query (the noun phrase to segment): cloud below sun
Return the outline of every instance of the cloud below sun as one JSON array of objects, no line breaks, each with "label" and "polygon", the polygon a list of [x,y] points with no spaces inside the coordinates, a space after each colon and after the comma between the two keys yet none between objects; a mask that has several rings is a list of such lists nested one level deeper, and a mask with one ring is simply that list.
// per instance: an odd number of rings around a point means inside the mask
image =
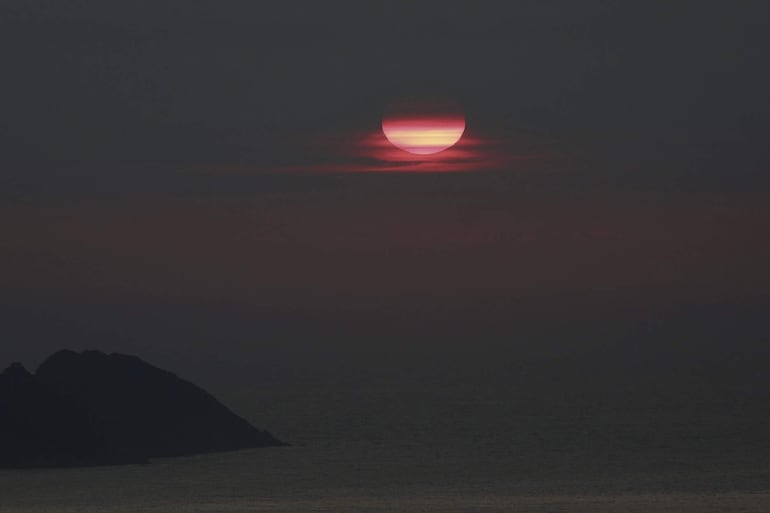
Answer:
[{"label": "cloud below sun", "polygon": [[[555,141],[524,134],[490,137],[468,129],[456,144],[438,153],[423,155],[410,153],[393,145],[381,130],[372,128],[367,130],[352,130],[335,134],[312,134],[294,140],[291,144],[295,149],[292,155],[268,168],[260,166],[259,170],[268,172],[341,174],[356,173],[470,173],[490,171],[521,171],[563,158],[558,150]],[[245,165],[238,168],[244,172],[257,170]]]}]

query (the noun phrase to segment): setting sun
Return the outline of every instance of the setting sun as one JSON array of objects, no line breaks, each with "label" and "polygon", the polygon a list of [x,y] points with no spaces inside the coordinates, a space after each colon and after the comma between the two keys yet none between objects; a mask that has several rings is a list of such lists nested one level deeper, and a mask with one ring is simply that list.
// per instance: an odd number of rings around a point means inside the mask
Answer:
[{"label": "setting sun", "polygon": [[383,119],[382,128],[386,137],[392,144],[401,149],[414,154],[423,155],[435,154],[452,146],[460,140],[465,129],[465,120],[461,118],[429,118],[425,119]]},{"label": "setting sun", "polygon": [[462,136],[465,130],[465,116],[457,109],[444,103],[414,102],[397,104],[384,114],[382,122],[382,130],[387,139],[395,146],[410,153],[420,155],[428,155],[440,152],[456,144]]}]

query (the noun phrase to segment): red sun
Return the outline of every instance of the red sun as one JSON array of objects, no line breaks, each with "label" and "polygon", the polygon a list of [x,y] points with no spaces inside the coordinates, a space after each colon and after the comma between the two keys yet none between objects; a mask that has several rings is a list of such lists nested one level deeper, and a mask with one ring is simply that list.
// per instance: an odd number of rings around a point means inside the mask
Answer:
[{"label": "red sun", "polygon": [[390,107],[383,116],[382,129],[385,136],[393,145],[407,152],[418,155],[431,155],[450,148],[459,141],[465,131],[465,116],[457,106],[448,102],[440,101],[411,100],[397,102]]}]

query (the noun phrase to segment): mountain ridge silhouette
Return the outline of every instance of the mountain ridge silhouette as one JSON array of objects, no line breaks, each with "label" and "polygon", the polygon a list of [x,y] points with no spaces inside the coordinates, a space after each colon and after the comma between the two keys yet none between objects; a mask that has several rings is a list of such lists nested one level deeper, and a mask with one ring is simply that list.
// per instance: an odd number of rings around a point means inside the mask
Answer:
[{"label": "mountain ridge silhouette", "polygon": [[205,390],[167,371],[154,366],[136,356],[90,350],[79,352],[61,350],[48,357],[32,375],[17,361],[0,374],[0,467],[58,467],[139,463],[147,463],[151,458],[187,456],[196,454],[288,445],[266,431],[260,430],[231,411]]}]

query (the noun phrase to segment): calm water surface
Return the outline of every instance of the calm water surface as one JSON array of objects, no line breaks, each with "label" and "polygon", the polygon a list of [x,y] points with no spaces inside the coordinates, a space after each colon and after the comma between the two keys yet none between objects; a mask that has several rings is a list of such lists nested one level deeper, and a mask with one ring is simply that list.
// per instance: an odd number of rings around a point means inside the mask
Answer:
[{"label": "calm water surface", "polygon": [[433,381],[389,379],[339,383],[332,380],[273,386],[268,398],[264,389],[233,392],[227,401],[259,426],[267,426],[295,446],[155,461],[151,465],[58,470],[0,471],[0,512],[74,513],[79,512],[481,512],[531,511],[535,512],[770,511],[770,467],[763,426],[745,420],[758,418],[752,398],[711,397],[706,405],[687,394],[623,391],[622,398],[586,387],[530,390],[511,382],[479,377]]}]

